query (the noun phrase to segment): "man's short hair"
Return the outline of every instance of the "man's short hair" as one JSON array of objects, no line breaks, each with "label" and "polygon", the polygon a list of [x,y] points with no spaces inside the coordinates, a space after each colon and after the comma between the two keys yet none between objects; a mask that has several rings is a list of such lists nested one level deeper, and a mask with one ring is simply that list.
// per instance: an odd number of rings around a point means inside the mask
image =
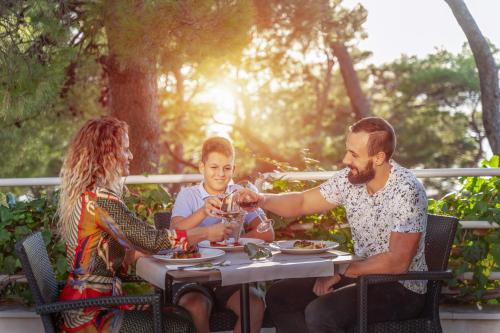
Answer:
[{"label": "man's short hair", "polygon": [[369,134],[368,145],[368,152],[369,156],[373,156],[379,152],[384,152],[386,155],[386,160],[389,160],[392,156],[395,150],[396,144],[396,137],[394,129],[386,120],[378,117],[368,117],[360,120],[348,128],[352,133],[365,132]]},{"label": "man's short hair", "polygon": [[206,162],[210,153],[216,152],[228,157],[234,157],[235,153],[234,152],[234,148],[231,141],[223,137],[213,137],[208,139],[203,143],[201,155],[201,160],[204,164]]}]

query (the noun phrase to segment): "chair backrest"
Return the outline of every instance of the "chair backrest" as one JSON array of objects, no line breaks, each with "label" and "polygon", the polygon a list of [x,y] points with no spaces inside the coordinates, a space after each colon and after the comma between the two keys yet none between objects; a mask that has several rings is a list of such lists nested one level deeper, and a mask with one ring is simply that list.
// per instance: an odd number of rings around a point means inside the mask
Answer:
[{"label": "chair backrest", "polygon": [[170,226],[171,217],[171,213],[169,212],[158,212],[154,214],[154,220],[155,228],[158,230],[168,229]]},{"label": "chair backrest", "polygon": [[23,270],[33,295],[36,305],[39,305],[56,301],[58,297],[58,284],[48,256],[46,248],[41,232],[37,232],[28,236],[22,240],[16,243],[16,252],[21,262]]},{"label": "chair backrest", "polygon": [[433,215],[429,214],[428,216],[427,223],[425,245],[425,251],[426,261],[429,271],[441,271],[447,269],[448,261],[456,230],[457,229],[458,219],[454,217]]},{"label": "chair backrest", "polygon": [[[58,298],[58,284],[48,256],[46,248],[41,232],[37,232],[28,236],[15,244],[16,252],[20,260],[36,305],[39,306],[43,304],[55,302]],[[51,315],[40,315],[44,326],[45,332],[50,333],[58,331],[60,316],[55,314]]]}]

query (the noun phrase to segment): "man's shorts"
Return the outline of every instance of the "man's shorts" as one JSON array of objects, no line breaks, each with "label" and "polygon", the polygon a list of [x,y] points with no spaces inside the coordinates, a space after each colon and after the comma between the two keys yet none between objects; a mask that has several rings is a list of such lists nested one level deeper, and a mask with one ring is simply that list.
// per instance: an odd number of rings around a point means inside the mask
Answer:
[{"label": "man's shorts", "polygon": [[223,286],[215,286],[215,284],[205,283],[201,283],[193,282],[191,283],[175,283],[172,287],[173,303],[177,305],[181,297],[187,293],[193,292],[197,292],[203,294],[211,303],[213,309],[224,309],[230,297],[235,293],[240,290],[240,285]]}]

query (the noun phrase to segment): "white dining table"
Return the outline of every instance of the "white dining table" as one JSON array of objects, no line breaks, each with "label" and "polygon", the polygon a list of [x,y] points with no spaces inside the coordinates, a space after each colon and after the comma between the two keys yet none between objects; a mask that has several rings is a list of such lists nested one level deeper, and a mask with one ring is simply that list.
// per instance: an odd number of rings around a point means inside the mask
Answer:
[{"label": "white dining table", "polygon": [[249,284],[253,282],[292,278],[331,276],[337,271],[355,261],[361,260],[361,258],[349,253],[336,250],[330,250],[324,253],[304,255],[285,254],[273,250],[273,256],[267,260],[261,261],[250,260],[245,252],[226,252],[224,256],[213,260],[219,262],[224,261],[229,264],[222,267],[215,266],[211,269],[197,270],[180,270],[179,266],[153,257],[142,257],[137,261],[136,272],[141,278],[164,291],[166,299],[171,300],[171,287],[173,283],[182,282],[211,282],[223,285],[240,285],[241,327],[243,333],[250,333],[249,300]]}]

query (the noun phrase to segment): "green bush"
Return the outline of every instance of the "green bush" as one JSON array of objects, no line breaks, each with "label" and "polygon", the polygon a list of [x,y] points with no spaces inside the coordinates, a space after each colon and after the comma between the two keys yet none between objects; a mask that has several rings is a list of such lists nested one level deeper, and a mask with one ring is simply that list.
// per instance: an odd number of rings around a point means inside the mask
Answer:
[{"label": "green bush", "polygon": [[[0,195],[0,274],[12,275],[15,274],[21,274],[21,264],[14,252],[16,242],[33,232],[35,230],[41,230],[50,257],[55,271],[58,277],[62,279],[66,277],[67,265],[65,258],[65,245],[56,235],[54,217],[57,207],[57,194],[44,192],[42,197],[26,201],[18,200],[10,193]],[[3,301],[16,300],[20,297],[28,302],[31,300],[28,292],[26,286],[14,285],[10,285],[0,291],[1,295]]]},{"label": "green bush", "polygon": [[[486,302],[498,304],[500,299],[499,281],[488,280],[489,272],[500,271],[500,229],[484,229],[472,230],[459,227],[454,242],[450,259],[449,266],[454,272],[454,278],[448,282],[448,286],[455,295],[447,297],[449,301],[464,302]],[[438,200],[429,200],[429,212],[439,214],[455,216],[461,220],[495,222],[500,224],[500,198],[498,193],[500,188],[500,177],[485,178],[475,177],[464,177],[460,179],[461,186],[459,190],[449,194]],[[499,168],[499,156],[495,156],[488,161],[483,162],[483,167],[492,168]],[[458,278],[463,272],[473,272],[473,280],[464,281]]]}]

